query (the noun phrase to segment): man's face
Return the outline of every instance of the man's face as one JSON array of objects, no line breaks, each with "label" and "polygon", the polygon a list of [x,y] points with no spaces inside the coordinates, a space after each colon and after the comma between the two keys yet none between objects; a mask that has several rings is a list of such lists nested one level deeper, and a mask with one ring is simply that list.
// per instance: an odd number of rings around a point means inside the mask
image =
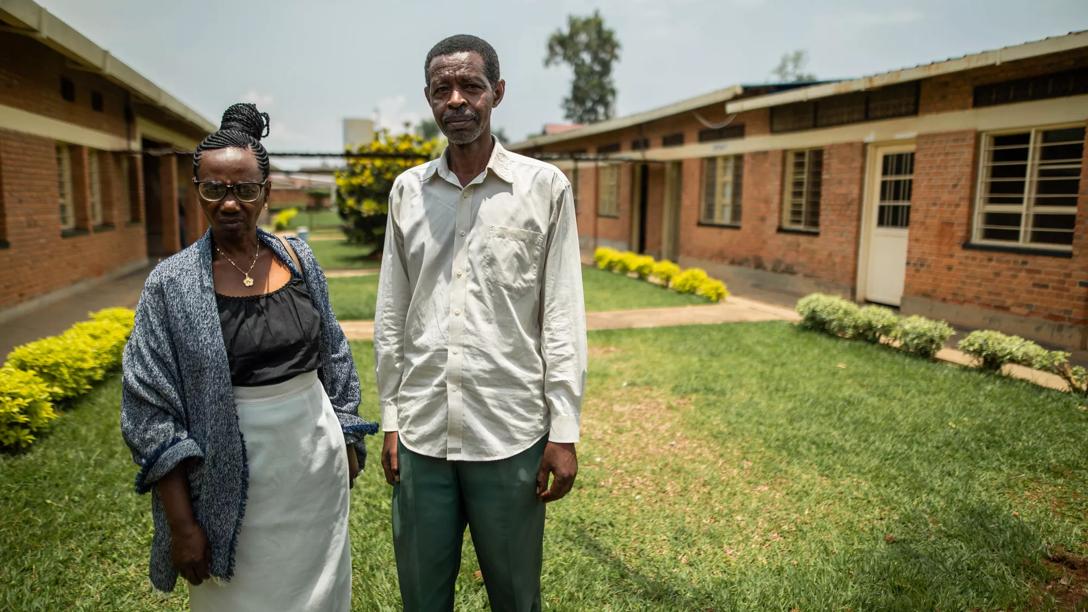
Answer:
[{"label": "man's face", "polygon": [[493,87],[486,77],[483,58],[476,52],[460,52],[433,58],[429,67],[429,80],[425,93],[436,123],[452,144],[465,145],[474,142],[482,136],[490,137],[490,111],[499,104],[503,98],[505,83],[501,80]]}]

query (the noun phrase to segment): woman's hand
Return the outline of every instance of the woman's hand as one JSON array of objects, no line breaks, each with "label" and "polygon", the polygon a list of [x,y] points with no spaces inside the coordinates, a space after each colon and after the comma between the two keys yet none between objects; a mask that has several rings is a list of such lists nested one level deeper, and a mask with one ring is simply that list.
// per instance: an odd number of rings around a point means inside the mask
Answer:
[{"label": "woman's hand", "polygon": [[349,472],[349,488],[353,487],[356,478],[361,471],[355,447],[352,445],[347,445],[346,447]]},{"label": "woman's hand", "polygon": [[176,570],[193,585],[198,585],[210,577],[210,550],[205,532],[194,518],[187,476],[188,471],[192,465],[193,461],[186,461],[176,467],[164,476],[157,484],[157,489],[164,508],[171,535],[171,561]]},{"label": "woman's hand", "polygon": [[180,575],[194,585],[199,585],[205,580],[210,578],[210,549],[203,529],[196,522],[176,527],[171,526],[171,557],[173,565]]}]

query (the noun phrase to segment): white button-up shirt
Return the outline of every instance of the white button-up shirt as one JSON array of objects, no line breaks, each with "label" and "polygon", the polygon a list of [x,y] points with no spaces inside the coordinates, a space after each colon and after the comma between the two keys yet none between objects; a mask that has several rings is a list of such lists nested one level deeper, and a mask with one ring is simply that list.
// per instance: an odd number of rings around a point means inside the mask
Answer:
[{"label": "white button-up shirt", "polygon": [[378,388],[384,431],[399,431],[400,442],[418,454],[453,460],[498,460],[520,453],[547,434],[552,442],[577,442],[587,360],[584,303],[573,197],[569,182],[554,166],[506,151],[497,140],[486,169],[463,188],[444,156],[403,173],[396,181],[391,194],[376,312],[374,342]]}]

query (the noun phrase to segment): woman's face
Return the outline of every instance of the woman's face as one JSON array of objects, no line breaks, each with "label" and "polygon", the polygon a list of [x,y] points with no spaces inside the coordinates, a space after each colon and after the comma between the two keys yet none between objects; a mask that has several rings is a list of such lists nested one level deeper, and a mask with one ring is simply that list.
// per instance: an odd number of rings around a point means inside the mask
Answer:
[{"label": "woman's face", "polygon": [[[246,235],[255,233],[259,215],[268,198],[268,188],[266,184],[255,201],[245,202],[238,198],[236,189],[229,189],[221,199],[211,201],[199,194],[200,204],[216,237],[229,240],[240,239]],[[255,156],[249,148],[237,147],[207,150],[201,156],[197,179],[201,182],[211,182],[234,186],[243,183],[255,183],[264,185],[266,180],[262,175]]]}]

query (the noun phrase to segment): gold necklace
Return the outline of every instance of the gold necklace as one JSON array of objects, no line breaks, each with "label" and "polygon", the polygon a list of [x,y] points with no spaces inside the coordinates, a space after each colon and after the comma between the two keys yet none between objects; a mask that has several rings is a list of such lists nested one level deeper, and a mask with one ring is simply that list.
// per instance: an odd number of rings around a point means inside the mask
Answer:
[{"label": "gold necklace", "polygon": [[259,240],[258,242],[256,252],[250,266],[247,270],[243,270],[232,260],[216,245],[216,251],[234,267],[244,275],[243,284],[244,286],[249,287],[253,286],[255,281],[248,273],[252,270],[259,256]]}]

